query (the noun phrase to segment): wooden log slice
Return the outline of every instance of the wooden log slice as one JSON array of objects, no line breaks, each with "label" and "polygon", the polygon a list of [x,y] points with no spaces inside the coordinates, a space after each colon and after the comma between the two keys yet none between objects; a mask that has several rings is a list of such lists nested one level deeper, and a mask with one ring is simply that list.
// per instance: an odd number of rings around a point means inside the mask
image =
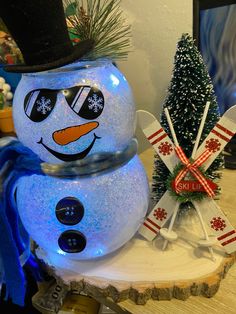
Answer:
[{"label": "wooden log slice", "polygon": [[103,297],[111,297],[115,303],[129,299],[133,300],[137,304],[145,304],[149,299],[160,300],[169,300],[173,298],[184,300],[191,296],[202,295],[206,297],[213,297],[219,288],[221,281],[230,267],[234,262],[234,256],[226,255],[219,246],[213,246],[215,257],[215,263],[211,258],[208,248],[198,247],[198,242],[202,237],[200,225],[197,217],[193,211],[192,214],[188,213],[187,217],[181,218],[175,226],[175,230],[178,234],[178,240],[169,244],[166,251],[162,251],[163,239],[159,236],[153,243],[149,242],[138,236],[135,237],[119,250],[107,256],[100,259],[88,261],[81,261],[71,260],[61,255],[46,252],[41,249],[37,250],[37,256],[45,262],[58,280],[68,286],[73,290],[82,291],[96,298]]}]

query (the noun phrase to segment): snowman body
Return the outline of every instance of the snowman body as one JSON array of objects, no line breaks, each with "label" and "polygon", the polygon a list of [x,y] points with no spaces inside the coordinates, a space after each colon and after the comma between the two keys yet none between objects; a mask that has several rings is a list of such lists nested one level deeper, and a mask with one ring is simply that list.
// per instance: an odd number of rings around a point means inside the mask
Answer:
[{"label": "snowman body", "polygon": [[[70,65],[53,71],[24,75],[15,93],[13,114],[16,132],[21,142],[32,150],[44,161],[51,163],[59,163],[79,160],[91,155],[121,152],[127,147],[134,135],[135,123],[135,107],[131,90],[124,76],[112,63],[101,61],[89,65],[82,63]],[[47,251],[65,255],[73,259],[90,259],[105,255],[119,248],[132,238],[142,223],[148,207],[149,189],[145,172],[139,159],[136,155],[120,167],[99,173],[95,176],[88,176],[84,178],[64,179],[40,175],[34,175],[19,179],[17,187],[17,204],[20,217],[27,231],[36,242]]]},{"label": "snowman body", "polygon": [[94,177],[75,180],[67,180],[37,175],[21,178],[18,185],[17,194],[17,202],[21,219],[28,231],[36,242],[47,251],[62,254],[74,259],[89,259],[99,257],[107,254],[117,249],[130,240],[138,229],[145,216],[148,203],[148,186],[144,170],[137,156],[135,156],[130,162],[116,170]]}]

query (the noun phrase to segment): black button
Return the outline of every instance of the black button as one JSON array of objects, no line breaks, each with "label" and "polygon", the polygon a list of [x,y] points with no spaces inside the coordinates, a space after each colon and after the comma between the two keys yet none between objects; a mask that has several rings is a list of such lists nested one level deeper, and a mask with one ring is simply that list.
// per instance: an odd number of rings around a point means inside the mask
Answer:
[{"label": "black button", "polygon": [[59,246],[64,252],[71,253],[76,253],[81,252],[85,249],[86,245],[86,240],[85,236],[81,233],[77,231],[73,230],[69,230],[62,233],[58,241]]},{"label": "black button", "polygon": [[62,224],[67,225],[75,225],[79,223],[82,219],[84,215],[84,208],[81,202],[77,199],[73,197],[67,197],[62,199],[61,199],[56,206],[56,216],[57,218]]}]

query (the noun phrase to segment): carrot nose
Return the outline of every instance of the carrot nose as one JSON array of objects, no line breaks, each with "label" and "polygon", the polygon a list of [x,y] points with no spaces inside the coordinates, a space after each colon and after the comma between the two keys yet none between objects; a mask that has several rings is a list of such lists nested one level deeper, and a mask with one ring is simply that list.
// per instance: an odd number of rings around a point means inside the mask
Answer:
[{"label": "carrot nose", "polygon": [[98,127],[100,123],[96,122],[91,122],[82,125],[74,126],[59,130],[54,132],[52,136],[54,141],[58,144],[61,145],[66,145],[77,140],[81,137],[87,134]]}]

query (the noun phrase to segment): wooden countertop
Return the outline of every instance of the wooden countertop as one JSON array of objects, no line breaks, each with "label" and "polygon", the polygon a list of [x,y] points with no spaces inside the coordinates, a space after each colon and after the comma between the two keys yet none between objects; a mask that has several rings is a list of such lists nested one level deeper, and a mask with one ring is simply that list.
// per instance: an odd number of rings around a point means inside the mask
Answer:
[{"label": "wooden countertop", "polygon": [[[221,283],[220,289],[214,297],[209,299],[204,297],[191,297],[186,301],[181,301],[173,298],[171,301],[157,301],[149,300],[145,306],[136,305],[131,301],[129,300],[119,303],[120,307],[132,313],[137,314],[182,314],[186,313],[201,314],[205,313],[210,314],[220,313],[235,314],[236,312],[236,263],[229,271],[225,279]],[[236,170],[223,169],[223,176],[220,185],[222,189],[222,194],[219,203],[221,208],[229,218],[232,224],[236,227]],[[154,152],[152,147],[140,155],[140,157],[144,165],[151,182],[153,167],[153,160]]]}]

